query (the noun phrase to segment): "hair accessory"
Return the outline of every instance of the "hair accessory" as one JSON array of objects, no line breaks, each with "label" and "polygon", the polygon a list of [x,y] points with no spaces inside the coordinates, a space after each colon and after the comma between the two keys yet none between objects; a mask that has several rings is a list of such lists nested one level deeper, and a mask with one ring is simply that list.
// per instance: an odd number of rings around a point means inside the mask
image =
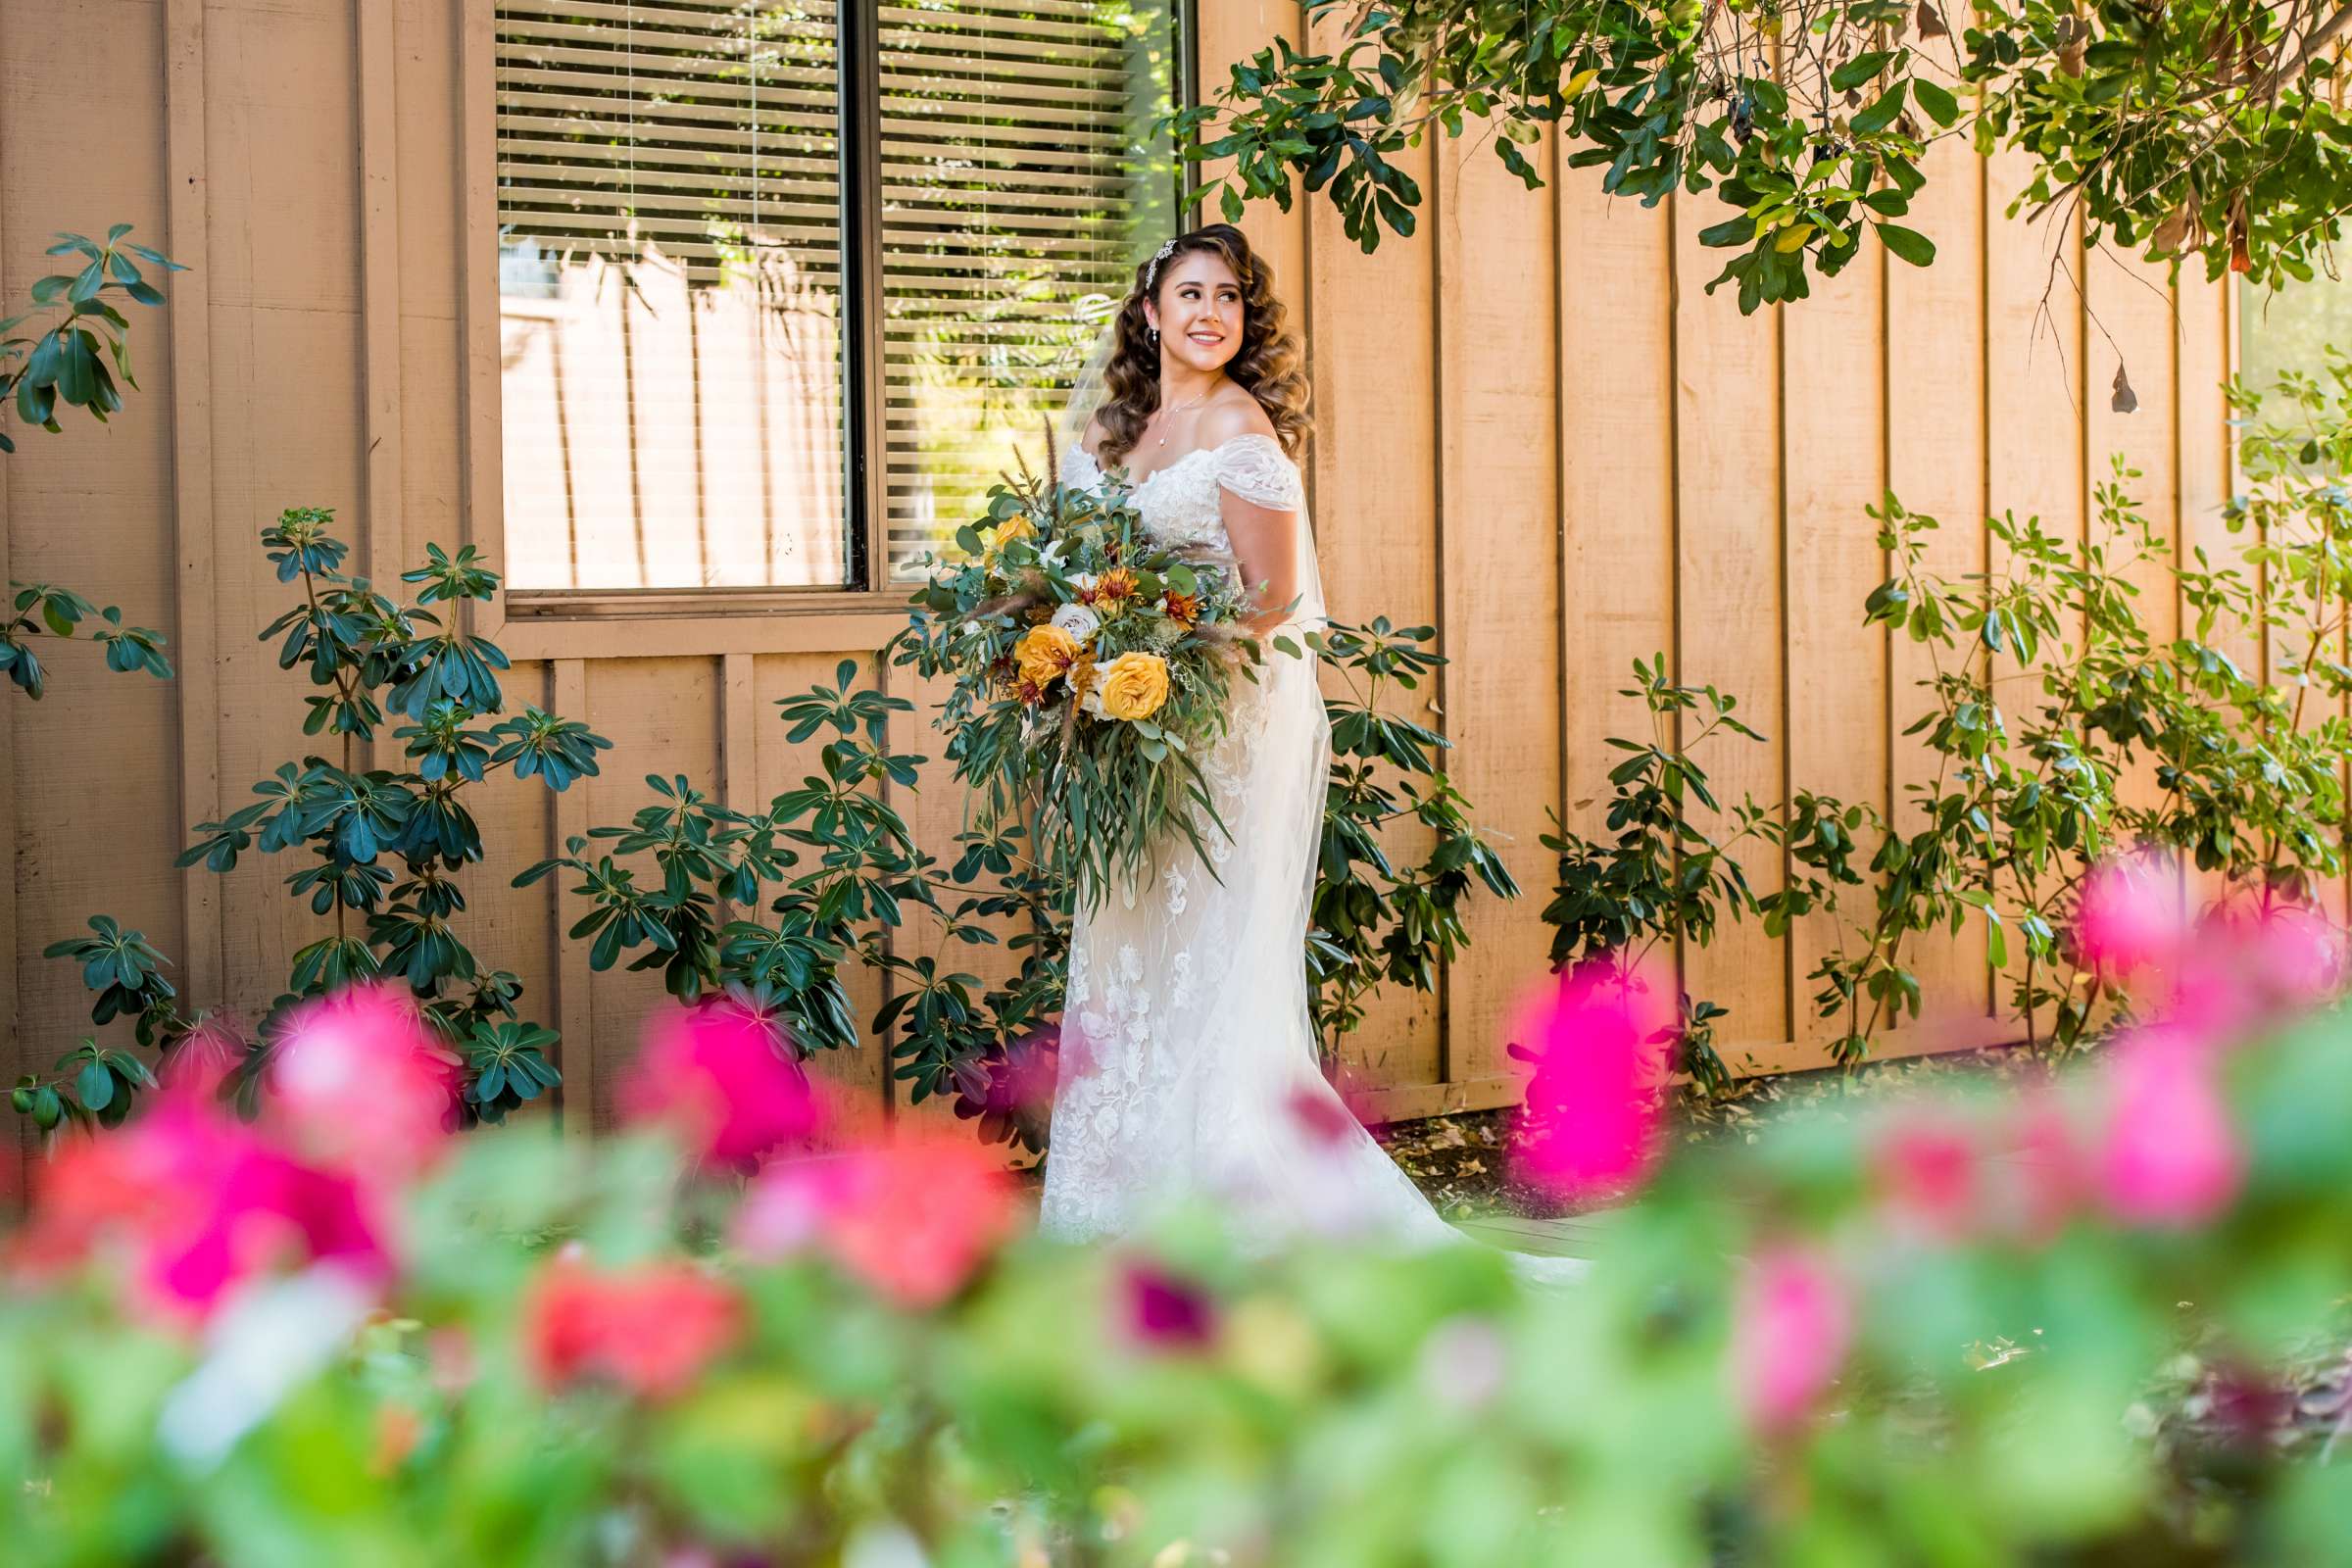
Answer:
[{"label": "hair accessory", "polygon": [[1151,292],[1155,285],[1156,274],[1159,265],[1173,253],[1177,242],[1176,237],[1171,237],[1153,254],[1147,270],[1145,284],[1147,293]]}]

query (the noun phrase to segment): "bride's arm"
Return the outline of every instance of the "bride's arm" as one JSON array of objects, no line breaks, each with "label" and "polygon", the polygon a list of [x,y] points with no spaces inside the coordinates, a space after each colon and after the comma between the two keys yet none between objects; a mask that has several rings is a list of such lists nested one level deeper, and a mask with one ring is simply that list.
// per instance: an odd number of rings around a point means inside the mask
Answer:
[{"label": "bride's arm", "polygon": [[1287,618],[1288,608],[1301,591],[1298,562],[1298,513],[1294,509],[1275,510],[1257,504],[1220,486],[1221,518],[1241,569],[1244,586],[1255,587],[1256,612],[1244,617],[1243,622],[1256,635],[1266,635]]},{"label": "bride's arm", "polygon": [[[1221,520],[1240,567],[1243,587],[1254,591],[1254,612],[1242,618],[1253,634],[1263,636],[1288,619],[1291,606],[1302,590],[1299,544],[1300,514],[1292,497],[1298,492],[1298,475],[1284,463],[1277,473],[1260,473],[1265,458],[1256,450],[1235,449],[1240,477],[1220,459],[1218,492]],[[1254,435],[1278,446],[1274,425],[1254,400],[1246,395],[1212,404],[1200,420],[1199,439],[1202,446],[1220,448],[1238,436]]]}]

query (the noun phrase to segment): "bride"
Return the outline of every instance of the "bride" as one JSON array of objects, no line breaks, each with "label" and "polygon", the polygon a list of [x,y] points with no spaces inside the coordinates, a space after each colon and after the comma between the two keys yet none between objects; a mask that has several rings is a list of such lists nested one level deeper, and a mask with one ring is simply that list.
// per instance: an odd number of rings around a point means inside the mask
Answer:
[{"label": "bride", "polygon": [[[1062,419],[1061,480],[1087,486],[1121,470],[1145,526],[1161,540],[1230,552],[1260,607],[1250,622],[1269,651],[1255,682],[1237,678],[1230,729],[1201,765],[1227,837],[1204,825],[1207,866],[1186,847],[1144,878],[1115,887],[1075,917],[1039,1229],[1074,1241],[1129,1232],[1161,1206],[1188,1200],[1212,1202],[1244,1245],[1269,1250],[1299,1231],[1350,1235],[1411,1246],[1475,1245],[1446,1222],[1349,1111],[1319,1069],[1305,975],[1305,941],[1329,765],[1329,727],[1306,636],[1326,619],[1298,452],[1310,429],[1303,356],[1266,268],[1235,226],[1216,222],[1171,240],[1142,266]],[[1551,1283],[1582,1271],[1579,1260],[1507,1253],[1521,1275]],[[1272,650],[1280,635],[1304,657]]]}]

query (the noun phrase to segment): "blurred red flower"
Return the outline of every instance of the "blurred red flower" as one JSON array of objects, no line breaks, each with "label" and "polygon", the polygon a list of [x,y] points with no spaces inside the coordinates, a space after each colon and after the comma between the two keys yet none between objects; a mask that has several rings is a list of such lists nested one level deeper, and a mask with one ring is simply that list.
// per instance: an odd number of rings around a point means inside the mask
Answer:
[{"label": "blurred red flower", "polygon": [[1971,1129],[1957,1121],[1913,1113],[1896,1118],[1886,1130],[1874,1152],[1875,1171],[1890,1214],[1897,1224],[1944,1240],[1956,1240],[1971,1233],[1981,1221],[1980,1153]]},{"label": "blurred red flower", "polygon": [[1519,1177],[1560,1199],[1620,1189],[1645,1175],[1653,1158],[1668,1047],[1677,1015],[1671,979],[1652,964],[1630,969],[1612,956],[1574,966],[1519,1007],[1509,1054],[1534,1065],[1513,1130],[1513,1164]]},{"label": "blurred red flower", "polygon": [[587,1378],[606,1377],[640,1395],[661,1399],[685,1392],[707,1364],[733,1345],[743,1332],[747,1316],[733,1289],[682,1260],[660,1260],[607,1272],[593,1268],[574,1245],[551,1259],[534,1281],[524,1304],[524,1350],[535,1377],[545,1386],[556,1389]]},{"label": "blurred red flower", "polygon": [[756,1180],[736,1219],[735,1240],[753,1256],[771,1259],[816,1246],[872,1288],[906,1307],[929,1308],[956,1293],[1016,1226],[1015,1195],[1005,1171],[991,1151],[964,1138],[928,1132],[870,1142],[837,1155],[773,1163]]},{"label": "blurred red flower", "polygon": [[1790,1245],[1763,1251],[1740,1280],[1733,1310],[1732,1369],[1740,1401],[1753,1428],[1767,1435],[1786,1431],[1810,1415],[1836,1379],[1849,1348],[1853,1326],[1851,1305],[1844,1287],[1826,1257]]},{"label": "blurred red flower", "polygon": [[662,1015],[655,1023],[622,1090],[622,1105],[629,1118],[668,1121],[704,1158],[740,1169],[750,1169],[780,1148],[819,1130],[825,1117],[810,1081],[771,1023],[721,998]]},{"label": "blurred red flower", "polygon": [[1364,1124],[1364,1116],[1350,1097],[1352,1076],[1343,1067],[1341,1084],[1317,1077],[1315,1081],[1300,1081],[1286,1097],[1286,1111],[1314,1143],[1328,1150],[1338,1147]]}]

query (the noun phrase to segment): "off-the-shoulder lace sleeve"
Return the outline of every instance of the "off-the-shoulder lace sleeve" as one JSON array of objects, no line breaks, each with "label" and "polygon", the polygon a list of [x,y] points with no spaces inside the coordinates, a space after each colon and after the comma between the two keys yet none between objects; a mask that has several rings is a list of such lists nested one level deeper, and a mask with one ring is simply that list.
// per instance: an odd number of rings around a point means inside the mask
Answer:
[{"label": "off-the-shoulder lace sleeve", "polygon": [[1274,437],[1249,432],[1226,440],[1215,450],[1214,465],[1217,482],[1243,499],[1271,511],[1298,510],[1303,499],[1303,484],[1298,469]]}]

